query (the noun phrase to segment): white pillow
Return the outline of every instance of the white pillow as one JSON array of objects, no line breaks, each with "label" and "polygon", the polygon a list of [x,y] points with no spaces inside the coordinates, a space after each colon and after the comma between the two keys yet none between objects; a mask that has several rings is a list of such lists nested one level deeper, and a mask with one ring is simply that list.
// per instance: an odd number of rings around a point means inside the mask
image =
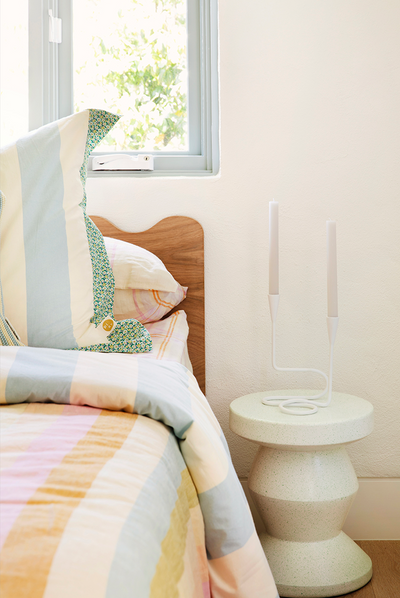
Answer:
[{"label": "white pillow", "polygon": [[115,279],[115,287],[118,289],[133,289],[144,290],[155,289],[159,291],[172,292],[177,291],[179,284],[167,269],[159,258],[149,251],[140,247],[124,241],[112,238],[104,237],[105,244]]}]

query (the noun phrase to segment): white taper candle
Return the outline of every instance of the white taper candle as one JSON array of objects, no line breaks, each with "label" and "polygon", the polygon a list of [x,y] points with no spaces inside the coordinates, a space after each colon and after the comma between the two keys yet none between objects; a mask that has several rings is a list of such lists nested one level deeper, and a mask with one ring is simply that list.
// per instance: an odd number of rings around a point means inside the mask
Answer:
[{"label": "white taper candle", "polygon": [[338,302],[337,279],[337,259],[336,236],[336,222],[328,220],[327,223],[327,313],[328,317],[338,317]]},{"label": "white taper candle", "polygon": [[279,228],[279,213],[278,211],[279,203],[275,201],[271,201],[269,204],[269,295],[279,295],[279,236],[278,232]]}]

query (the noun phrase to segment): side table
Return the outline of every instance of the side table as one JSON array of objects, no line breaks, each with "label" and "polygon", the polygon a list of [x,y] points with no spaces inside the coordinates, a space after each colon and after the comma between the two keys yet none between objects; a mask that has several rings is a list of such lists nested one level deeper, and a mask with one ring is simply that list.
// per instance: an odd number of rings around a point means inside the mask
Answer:
[{"label": "side table", "polygon": [[346,444],[359,440],[373,431],[373,407],[368,401],[355,396],[333,392],[331,406],[319,409],[317,413],[305,416],[284,414],[277,406],[267,406],[261,403],[262,398],[269,395],[306,394],[313,395],[316,391],[299,389],[255,393],[234,400],[230,406],[230,427],[233,432],[260,445],[251,470],[248,482],[249,489],[267,531],[259,536],[281,597],[319,598],[336,596],[354,591],[366,584],[372,578],[372,562],[361,548],[341,530],[358,488],[358,480],[345,448]]}]

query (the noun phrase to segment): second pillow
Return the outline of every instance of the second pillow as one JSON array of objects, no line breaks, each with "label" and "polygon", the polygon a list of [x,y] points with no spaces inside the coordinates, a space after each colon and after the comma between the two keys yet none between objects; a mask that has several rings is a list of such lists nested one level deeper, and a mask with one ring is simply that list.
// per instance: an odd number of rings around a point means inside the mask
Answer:
[{"label": "second pillow", "polygon": [[104,239],[108,255],[115,279],[114,316],[116,320],[121,320],[131,318],[137,319],[142,324],[159,321],[186,298],[187,287],[182,287],[174,278],[159,258],[148,250],[133,244],[117,239],[106,237]]}]

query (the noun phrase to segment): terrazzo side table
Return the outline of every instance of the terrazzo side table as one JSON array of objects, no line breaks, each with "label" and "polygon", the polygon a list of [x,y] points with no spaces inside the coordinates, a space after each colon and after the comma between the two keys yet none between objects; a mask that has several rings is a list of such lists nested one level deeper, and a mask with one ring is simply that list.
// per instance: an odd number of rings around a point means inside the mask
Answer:
[{"label": "terrazzo side table", "polygon": [[372,562],[365,552],[341,530],[358,488],[358,480],[345,448],[346,444],[359,440],[373,431],[373,407],[367,400],[350,395],[333,392],[331,405],[311,415],[301,416],[285,414],[276,406],[265,406],[260,401],[267,395],[303,394],[313,395],[316,391],[298,390],[283,390],[251,394],[234,400],[230,406],[230,427],[233,432],[260,445],[251,470],[248,482],[249,489],[267,531],[259,536],[270,565],[280,596],[291,598],[319,598],[336,596],[354,591],[366,584],[372,578]]}]

